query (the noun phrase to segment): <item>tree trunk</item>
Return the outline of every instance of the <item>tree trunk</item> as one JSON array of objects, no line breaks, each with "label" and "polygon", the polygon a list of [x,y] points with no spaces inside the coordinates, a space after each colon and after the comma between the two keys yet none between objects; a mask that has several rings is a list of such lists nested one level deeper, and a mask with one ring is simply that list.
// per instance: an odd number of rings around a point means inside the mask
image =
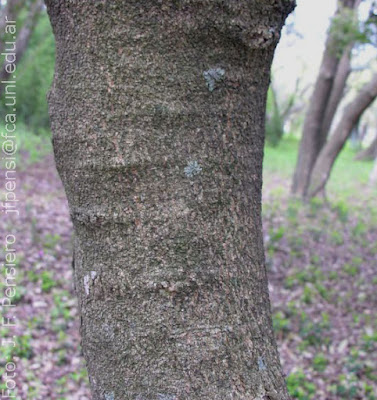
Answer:
[{"label": "tree trunk", "polygon": [[2,53],[4,48],[4,42],[5,38],[4,38],[7,21],[15,21],[18,14],[23,5],[23,0],[7,0],[6,4],[2,10],[1,12],[0,23],[0,53]]},{"label": "tree trunk", "polygon": [[310,186],[308,194],[309,197],[313,197],[324,188],[326,184],[335,161],[351,133],[353,128],[363,113],[373,102],[377,96],[377,74],[375,74],[371,80],[360,91],[354,100],[345,108],[343,116],[333,134],[322,150],[318,157],[311,176]]},{"label": "tree trunk", "polygon": [[351,71],[351,55],[353,47],[353,44],[350,44],[344,52],[339,62],[333,84],[330,97],[326,106],[324,118],[322,122],[319,141],[319,148],[321,149],[325,144],[331,128],[336,112],[344,94],[347,80],[349,75]]},{"label": "tree trunk", "polygon": [[[26,50],[31,36],[36,25],[40,14],[43,8],[43,0],[36,0],[32,5],[23,26],[22,27],[19,34],[18,34],[15,46],[16,50],[16,64],[20,61]],[[5,61],[0,72],[0,95],[3,91],[5,85],[1,83],[1,82],[5,81],[14,74],[9,73],[6,67],[7,65],[7,61]]]},{"label": "tree trunk", "polygon": [[[291,189],[292,193],[301,197],[305,197],[309,185],[311,172],[320,151],[325,142],[328,132],[323,125],[324,121],[329,128],[335,112],[334,108],[339,104],[339,95],[344,91],[339,85],[345,82],[346,77],[344,73],[347,68],[343,68],[347,61],[346,53],[350,51],[348,46],[344,51],[340,59],[336,52],[337,46],[337,41],[333,34],[330,32],[327,39],[319,73],[305,118],[302,136],[298,153],[298,157],[295,170]],[[344,7],[353,9],[358,7],[360,0],[341,0],[336,15],[340,12],[341,7]],[[339,65],[341,66],[338,79],[336,79]]]},{"label": "tree trunk", "polygon": [[82,347],[87,363],[94,400],[165,400],[288,399],[272,328],[261,228],[261,195],[265,105],[272,57],[285,18],[295,3],[287,0],[221,1],[112,1],[46,0],[57,44],[57,61],[53,86],[48,96],[56,164],[66,190],[75,231],[74,256],[76,289],[80,304]]},{"label": "tree trunk", "polygon": [[372,142],[369,146],[369,147],[361,151],[355,156],[355,160],[360,161],[371,161],[377,158],[377,134],[376,136]]}]

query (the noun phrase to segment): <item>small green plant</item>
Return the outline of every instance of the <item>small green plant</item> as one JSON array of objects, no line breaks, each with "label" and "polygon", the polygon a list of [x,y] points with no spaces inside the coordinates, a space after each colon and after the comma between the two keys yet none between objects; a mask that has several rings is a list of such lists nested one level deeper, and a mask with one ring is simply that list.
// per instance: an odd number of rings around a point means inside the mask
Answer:
[{"label": "small green plant", "polygon": [[361,358],[361,353],[358,348],[354,347],[350,350],[350,354],[347,359],[345,363],[345,366],[348,372],[351,373],[360,374],[364,369],[364,363]]},{"label": "small green plant", "polygon": [[43,247],[49,249],[54,249],[61,239],[60,235],[56,234],[47,234],[44,238]]},{"label": "small green plant", "polygon": [[[59,332],[66,329],[68,322],[71,318],[71,309],[72,304],[63,299],[67,296],[64,290],[58,293],[54,293],[53,298],[55,306],[51,310],[52,324],[52,328],[54,332]],[[64,339],[64,335],[59,335],[59,339],[62,340]]]},{"label": "small green plant", "polygon": [[30,282],[38,282],[39,278],[39,274],[34,271],[35,270],[31,270],[27,272],[27,277]]},{"label": "small green plant", "polygon": [[306,376],[302,370],[300,370],[290,374],[287,378],[287,385],[289,394],[295,399],[300,400],[309,400],[313,399],[315,395],[317,390],[315,384],[307,380]]},{"label": "small green plant", "polygon": [[315,283],[324,280],[324,275],[322,271],[318,268],[312,265],[308,265],[301,270],[296,272],[293,274],[287,277],[285,281],[285,285],[287,288],[291,288],[295,286],[302,285],[308,283]]},{"label": "small green plant", "polygon": [[339,231],[335,230],[334,229],[331,233],[330,238],[331,243],[335,244],[333,245],[338,245],[338,246],[343,244],[344,243],[344,239],[342,235]]},{"label": "small green plant", "polygon": [[42,283],[41,287],[43,292],[49,292],[53,287],[57,286],[57,282],[52,278],[52,273],[49,271],[43,271],[41,274]]},{"label": "small green plant", "polygon": [[313,367],[316,371],[321,372],[325,371],[326,368],[328,364],[328,360],[327,359],[323,353],[320,353],[316,355],[313,360]]},{"label": "small green plant", "polygon": [[57,337],[58,335],[58,342],[60,342],[61,343],[66,341],[67,337],[67,333],[63,331],[59,331]]},{"label": "small green plant", "polygon": [[290,223],[294,225],[297,223],[299,212],[301,205],[301,203],[297,200],[290,199],[287,210],[287,216]]},{"label": "small green plant", "polygon": [[364,334],[362,338],[363,342],[363,346],[366,351],[370,351],[376,346],[377,342],[377,331],[375,331],[367,330],[369,331],[365,334]]},{"label": "small green plant", "polygon": [[363,235],[367,232],[367,228],[365,224],[363,222],[359,221],[352,229],[352,231],[351,231],[354,238],[357,239],[362,235]]},{"label": "small green plant", "polygon": [[276,229],[270,229],[269,233],[270,239],[270,243],[276,243],[280,241],[283,237],[285,232],[285,230],[283,226],[281,226]]},{"label": "small green plant", "polygon": [[338,278],[338,272],[336,271],[330,271],[329,274],[329,279],[332,280],[337,280]]},{"label": "small green plant", "polygon": [[359,267],[351,264],[345,264],[343,267],[344,272],[351,276],[356,276],[359,272]]},{"label": "small green plant", "polygon": [[322,208],[324,204],[322,200],[320,198],[316,197],[312,198],[311,197],[309,204],[309,211],[308,216],[314,218],[312,217],[316,217],[319,212]]},{"label": "small green plant", "polygon": [[363,261],[364,260],[360,257],[353,257],[352,260],[352,264],[358,267],[360,267],[362,265]]},{"label": "small green plant", "polygon": [[57,392],[60,394],[63,394],[67,392],[68,390],[67,384],[68,382],[68,376],[64,376],[62,377],[56,381],[57,388]]},{"label": "small green plant", "polygon": [[31,270],[27,272],[27,275],[28,281],[33,282],[38,282],[39,278],[39,274],[35,271],[33,270]]},{"label": "small green plant", "polygon": [[339,383],[335,386],[334,391],[336,395],[341,396],[340,398],[349,400],[354,399],[358,399],[360,398],[359,394],[360,392],[358,384],[358,378],[353,374],[350,374],[346,375],[340,375],[339,378]]},{"label": "small green plant", "polygon": [[319,294],[324,300],[329,301],[331,296],[331,293],[325,286],[318,282],[315,283],[315,288],[316,288]]},{"label": "small green plant", "polygon": [[340,201],[335,205],[334,210],[335,211],[337,215],[339,220],[343,223],[349,222],[348,221],[348,217],[349,211],[348,206],[344,201]]},{"label": "small green plant", "polygon": [[77,372],[72,372],[70,375],[71,379],[75,381],[75,382],[79,382],[83,381],[89,383],[87,370],[86,368],[82,368]]},{"label": "small green plant", "polygon": [[322,318],[319,322],[315,322],[310,319],[305,312],[302,312],[300,316],[300,328],[299,335],[303,338],[303,342],[299,346],[300,349],[303,350],[309,346],[313,346],[317,347],[323,344],[329,344],[329,339],[325,335],[330,327],[329,318],[328,314],[324,313],[322,314]]},{"label": "small green plant", "polygon": [[305,285],[302,297],[303,302],[307,304],[311,304],[313,299],[313,297],[315,294],[313,290],[313,286],[311,285]]},{"label": "small green plant", "polygon": [[302,254],[302,251],[304,247],[305,243],[304,239],[301,237],[298,237],[290,239],[289,243],[291,248],[291,255],[298,257],[300,257],[300,254]]},{"label": "small green plant", "polygon": [[[18,283],[18,285],[17,286],[13,286],[9,289],[7,289],[12,291],[11,297],[11,301],[13,305],[15,305],[19,303],[22,299],[26,293],[26,289],[19,283],[20,279],[17,279]],[[2,282],[0,282],[0,293],[4,293],[4,291],[6,288],[5,284]]]},{"label": "small green plant", "polygon": [[276,335],[280,334],[282,335],[285,333],[289,332],[290,328],[291,325],[289,320],[282,311],[280,311],[274,314],[273,315],[273,324],[274,330]]},{"label": "small green plant", "polygon": [[66,349],[59,349],[58,353],[57,351],[58,356],[57,365],[65,365],[69,363],[69,358]]},{"label": "small green plant", "polygon": [[31,345],[31,334],[24,334],[26,335],[16,336],[15,339],[15,345],[3,346],[1,350],[1,356],[4,360],[8,360],[17,357],[28,359],[32,358],[34,354]]}]

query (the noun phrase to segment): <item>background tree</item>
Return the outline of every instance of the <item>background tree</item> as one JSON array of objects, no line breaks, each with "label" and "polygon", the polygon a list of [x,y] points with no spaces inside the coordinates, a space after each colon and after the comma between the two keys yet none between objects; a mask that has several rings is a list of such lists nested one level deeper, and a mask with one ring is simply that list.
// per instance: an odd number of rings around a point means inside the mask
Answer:
[{"label": "background tree", "polygon": [[347,140],[350,136],[354,127],[357,123],[364,112],[373,102],[377,96],[377,73],[372,78],[359,92],[352,102],[346,106],[342,117],[334,132],[322,149],[315,163],[311,176],[309,191],[309,197],[313,197],[324,188],[329,178],[331,170],[337,157]]},{"label": "background tree", "polygon": [[[16,50],[15,56],[17,64],[20,61],[27,49],[30,38],[37,23],[38,17],[39,17],[43,7],[43,0],[35,0],[26,3],[26,7],[29,9],[26,17],[23,21],[22,26],[19,30],[15,46]],[[23,9],[19,1],[10,0],[4,10],[2,21],[5,21],[5,17],[6,15],[9,21],[11,17],[15,21]],[[6,62],[3,62],[0,72],[0,82],[7,80],[10,74],[6,71]],[[5,85],[0,83],[0,96]],[[5,37],[2,41],[2,46],[4,46]]]},{"label": "background tree", "polygon": [[[320,69],[306,115],[303,130],[296,167],[293,178],[292,189],[292,193],[302,197],[306,196],[310,180],[310,175],[316,159],[322,147],[326,140],[327,133],[326,128],[330,127],[338,103],[342,95],[345,81],[348,75],[350,51],[353,45],[348,41],[342,48],[341,43],[344,39],[342,33],[343,29],[330,29],[324,51]],[[348,10],[356,10],[361,0],[338,0],[338,8],[334,17],[335,24],[339,21],[347,21],[346,27],[349,21],[344,15],[354,17]],[[336,80],[338,70],[340,72]]]},{"label": "background tree", "polygon": [[[55,44],[48,17],[42,0],[22,1],[8,0],[0,11],[0,21],[5,22],[5,16],[16,21],[18,34],[16,39],[17,59],[17,116],[19,128],[25,123],[33,133],[45,133],[49,128],[49,123],[46,98],[46,93],[51,83],[54,69],[55,49]],[[1,80],[8,80],[3,57],[0,61],[0,70]],[[14,41],[15,39],[2,36],[0,40],[0,46],[3,50],[6,40]],[[4,103],[4,95],[0,100],[0,113],[7,112]],[[3,90],[3,85],[0,85],[0,95]],[[0,33],[5,31],[1,28]]]},{"label": "background tree", "polygon": [[17,94],[18,102],[18,119],[28,126],[30,130],[38,134],[43,134],[47,129],[49,133],[49,121],[46,94],[51,84],[54,72],[55,50],[55,43],[47,13],[43,12],[38,19],[37,24],[30,38],[27,49],[19,63],[18,70]]},{"label": "background tree", "polygon": [[277,146],[283,137],[287,122],[292,126],[292,120],[303,108],[303,104],[300,100],[307,88],[301,88],[301,79],[297,78],[294,90],[290,93],[282,100],[279,96],[279,91],[274,86],[273,78],[271,80],[267,98],[266,121],[266,141],[272,146]]},{"label": "background tree", "polygon": [[272,329],[261,228],[261,189],[265,105],[272,57],[286,16],[293,7],[293,2],[285,0],[224,1],[200,2],[190,0],[165,2],[135,1],[92,2],[47,0],[47,5],[57,44],[57,63],[49,100],[56,164],[66,190],[75,231],[74,258],[76,288],[81,311],[83,352],[87,362],[94,399],[260,399],[288,400]]},{"label": "background tree", "polygon": [[273,146],[277,146],[283,136],[284,132],[284,122],[281,109],[277,98],[277,94],[271,82],[268,91],[267,101],[266,116],[266,141]]},{"label": "background tree", "polygon": [[4,46],[5,32],[5,28],[7,21],[5,17],[7,16],[9,21],[10,20],[16,20],[16,18],[20,11],[22,7],[22,0],[7,0],[5,4],[0,4],[0,40],[1,38],[0,47],[2,53]]}]

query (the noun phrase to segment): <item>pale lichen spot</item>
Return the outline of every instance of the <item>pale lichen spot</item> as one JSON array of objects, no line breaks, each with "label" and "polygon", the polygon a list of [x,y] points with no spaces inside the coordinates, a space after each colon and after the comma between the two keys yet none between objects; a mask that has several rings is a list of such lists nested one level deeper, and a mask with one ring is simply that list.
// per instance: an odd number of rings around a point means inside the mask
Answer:
[{"label": "pale lichen spot", "polygon": [[89,283],[90,279],[89,275],[85,275],[84,278],[84,287],[86,295],[88,296],[90,291]]},{"label": "pale lichen spot", "polygon": [[199,174],[202,170],[202,168],[197,161],[190,161],[184,169],[185,175],[190,178],[191,178]]},{"label": "pale lichen spot", "polygon": [[112,341],[114,338],[114,330],[112,326],[107,324],[103,324],[101,329],[102,333],[103,339],[107,341]]},{"label": "pale lichen spot", "polygon": [[115,400],[115,396],[113,392],[109,393],[105,393],[105,400]]},{"label": "pale lichen spot", "polygon": [[263,371],[267,369],[264,359],[262,357],[258,357],[258,367],[260,371]]},{"label": "pale lichen spot", "polygon": [[95,280],[97,276],[97,272],[95,271],[90,271],[90,276],[89,274],[85,275],[83,281],[84,279],[84,287],[86,295],[88,296],[90,292],[90,282]]},{"label": "pale lichen spot", "polygon": [[212,68],[202,73],[206,82],[206,84],[210,92],[213,92],[216,87],[216,83],[217,83],[223,80],[225,76],[225,70],[222,68]]},{"label": "pale lichen spot", "polygon": [[177,400],[177,397],[175,395],[167,394],[160,394],[160,392],[157,396],[157,400]]}]

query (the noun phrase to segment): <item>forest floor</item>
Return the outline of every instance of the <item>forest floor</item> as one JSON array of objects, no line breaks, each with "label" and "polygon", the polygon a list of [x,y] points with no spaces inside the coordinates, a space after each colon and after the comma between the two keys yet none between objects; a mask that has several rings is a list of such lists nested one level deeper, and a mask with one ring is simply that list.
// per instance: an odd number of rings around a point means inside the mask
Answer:
[{"label": "forest floor", "polygon": [[[267,265],[275,331],[290,392],[294,399],[305,400],[362,399],[377,400],[377,262],[377,207],[375,201],[375,193],[362,182],[352,193],[364,193],[353,202],[338,199],[328,203],[317,198],[305,205],[288,197],[289,176],[275,172],[279,165],[269,162],[275,166],[265,171],[263,214]],[[18,320],[15,328],[0,328],[0,337],[16,336],[16,347],[0,346],[1,372],[4,373],[4,360],[16,360],[18,400],[90,400],[86,370],[80,353],[79,322],[77,306],[73,290],[71,265],[72,231],[65,195],[55,169],[53,159],[50,155],[18,173],[20,219],[4,218],[0,220],[0,231],[14,234],[17,240],[14,246],[18,256],[17,294],[12,300],[18,304],[14,309]],[[0,292],[7,288],[2,278]],[[3,381],[0,390],[6,388]],[[3,307],[3,316],[8,313]]]}]

